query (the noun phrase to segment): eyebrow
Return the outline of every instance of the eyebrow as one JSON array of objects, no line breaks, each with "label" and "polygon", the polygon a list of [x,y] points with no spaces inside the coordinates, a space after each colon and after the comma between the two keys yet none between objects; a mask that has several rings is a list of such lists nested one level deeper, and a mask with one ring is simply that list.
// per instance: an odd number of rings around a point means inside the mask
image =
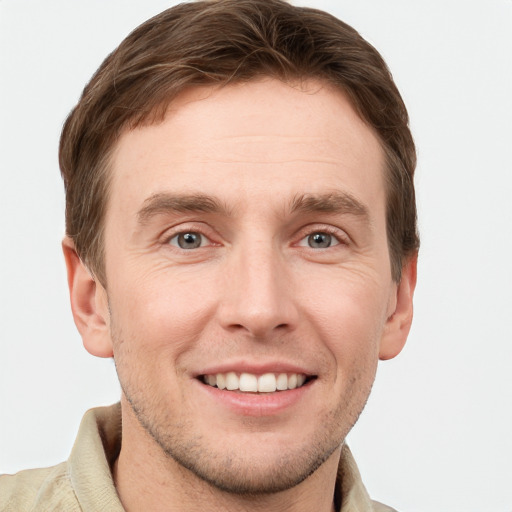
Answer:
[{"label": "eyebrow", "polygon": [[229,209],[219,201],[213,197],[201,194],[178,195],[170,193],[157,193],[147,198],[144,202],[142,207],[137,214],[138,220],[140,224],[145,224],[153,217],[160,214],[195,212],[208,213],[220,213],[225,215],[229,215]]},{"label": "eyebrow", "polygon": [[[144,225],[153,217],[160,214],[185,213],[199,212],[204,213],[219,213],[226,216],[230,216],[231,210],[214,197],[202,194],[188,194],[156,193],[146,199],[137,214],[139,223]],[[350,214],[361,218],[368,224],[370,219],[368,208],[349,193],[332,192],[325,194],[301,194],[294,197],[290,204],[290,213],[316,213],[321,212],[337,214]]]},{"label": "eyebrow", "polygon": [[337,214],[350,214],[362,218],[366,223],[370,223],[370,216],[368,208],[362,203],[349,193],[333,192],[326,194],[302,194],[297,196],[292,200],[291,207],[291,212],[312,213],[323,212]]}]

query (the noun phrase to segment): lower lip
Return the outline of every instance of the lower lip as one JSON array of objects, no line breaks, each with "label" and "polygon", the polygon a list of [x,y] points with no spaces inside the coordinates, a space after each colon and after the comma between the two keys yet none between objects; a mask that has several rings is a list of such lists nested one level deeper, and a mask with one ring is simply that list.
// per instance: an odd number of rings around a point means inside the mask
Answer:
[{"label": "lower lip", "polygon": [[300,387],[292,390],[282,391],[277,391],[273,393],[253,393],[223,390],[208,385],[196,380],[197,383],[210,397],[229,409],[238,414],[246,416],[269,416],[277,414],[299,404],[310,390],[315,381],[311,381]]}]

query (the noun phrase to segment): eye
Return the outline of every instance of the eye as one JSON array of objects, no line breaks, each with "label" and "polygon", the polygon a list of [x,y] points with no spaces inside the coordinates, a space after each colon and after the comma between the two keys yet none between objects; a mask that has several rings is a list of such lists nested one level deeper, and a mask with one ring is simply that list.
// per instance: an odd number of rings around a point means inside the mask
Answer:
[{"label": "eye", "polygon": [[319,231],[310,234],[301,241],[299,245],[302,246],[307,246],[314,249],[322,249],[332,247],[340,244],[340,242],[335,236],[331,234],[326,232]]},{"label": "eye", "polygon": [[204,246],[207,240],[205,236],[200,233],[191,231],[189,232],[183,232],[176,235],[169,240],[169,244],[186,250],[195,249]]}]

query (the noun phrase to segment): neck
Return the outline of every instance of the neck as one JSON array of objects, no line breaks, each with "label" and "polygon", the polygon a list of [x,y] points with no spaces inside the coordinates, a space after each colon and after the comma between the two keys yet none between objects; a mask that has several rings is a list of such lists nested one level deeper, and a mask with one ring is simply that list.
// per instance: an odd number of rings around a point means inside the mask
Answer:
[{"label": "neck", "polygon": [[115,486],[124,508],[128,512],[141,510],[192,511],[203,511],[220,512],[241,511],[248,512],[266,510],[281,512],[334,512],[333,500],[340,449],[336,450],[315,472],[295,487],[277,493],[258,495],[237,495],[220,490],[207,483],[166,455],[128,411],[129,407],[123,407],[123,427],[122,448],[113,469]]}]

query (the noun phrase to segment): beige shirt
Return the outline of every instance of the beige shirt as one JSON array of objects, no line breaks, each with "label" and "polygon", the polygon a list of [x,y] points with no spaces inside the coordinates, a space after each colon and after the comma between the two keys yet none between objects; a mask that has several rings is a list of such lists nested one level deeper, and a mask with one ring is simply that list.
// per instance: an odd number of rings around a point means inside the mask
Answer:
[{"label": "beige shirt", "polygon": [[[26,470],[13,475],[0,475],[0,512],[97,512],[101,511],[114,512],[124,512],[113,482],[111,468],[119,453],[121,441],[121,412],[120,403],[112,406],[90,409],[84,416],[75,443],[68,461],[49,468]],[[340,512],[394,512],[391,508],[370,500],[350,451],[346,445],[342,449],[336,486],[336,502],[341,502]]]}]

